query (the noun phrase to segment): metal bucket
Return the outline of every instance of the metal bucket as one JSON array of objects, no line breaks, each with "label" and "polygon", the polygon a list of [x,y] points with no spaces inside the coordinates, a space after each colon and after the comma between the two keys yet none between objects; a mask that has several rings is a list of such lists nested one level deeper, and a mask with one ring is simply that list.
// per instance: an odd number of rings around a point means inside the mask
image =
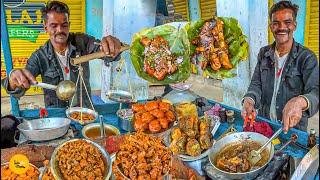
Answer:
[{"label": "metal bucket", "polygon": [[124,130],[129,132],[133,132],[135,131],[133,125],[132,121],[133,115],[132,109],[119,109],[116,113],[119,119],[119,124],[120,128]]}]

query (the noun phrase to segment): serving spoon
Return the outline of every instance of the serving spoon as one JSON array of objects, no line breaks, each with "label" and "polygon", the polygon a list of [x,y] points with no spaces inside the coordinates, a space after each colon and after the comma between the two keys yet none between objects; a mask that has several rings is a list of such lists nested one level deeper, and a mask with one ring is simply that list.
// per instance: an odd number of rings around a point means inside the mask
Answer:
[{"label": "serving spoon", "polygon": [[256,150],[252,150],[249,155],[248,158],[249,163],[250,161],[251,166],[253,166],[261,160],[261,152],[266,148],[268,144],[282,132],[282,128],[281,128],[275,132],[271,138],[269,138],[269,139],[260,149]]},{"label": "serving spoon", "polygon": [[54,85],[40,82],[35,83],[37,84],[33,84],[31,85],[47,89],[55,90],[56,92],[57,97],[61,100],[67,100],[71,99],[74,95],[76,91],[76,88],[75,83],[69,80],[63,80],[65,81],[61,81],[58,85]]}]

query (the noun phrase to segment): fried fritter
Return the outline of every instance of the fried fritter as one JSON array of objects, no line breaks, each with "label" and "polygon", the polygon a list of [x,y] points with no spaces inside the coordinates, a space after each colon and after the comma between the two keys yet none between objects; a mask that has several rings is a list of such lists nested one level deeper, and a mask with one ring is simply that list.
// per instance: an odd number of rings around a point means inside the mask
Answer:
[{"label": "fried fritter", "polygon": [[202,150],[199,143],[196,139],[191,139],[191,140],[187,142],[186,147],[186,153],[191,156],[198,156],[200,155]]}]

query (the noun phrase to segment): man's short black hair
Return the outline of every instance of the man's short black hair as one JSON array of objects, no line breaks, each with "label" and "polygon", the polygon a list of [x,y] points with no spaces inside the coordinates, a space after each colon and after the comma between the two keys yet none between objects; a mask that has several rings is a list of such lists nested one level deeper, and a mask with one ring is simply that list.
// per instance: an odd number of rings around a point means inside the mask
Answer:
[{"label": "man's short black hair", "polygon": [[299,7],[298,5],[294,4],[293,5],[291,1],[283,0],[284,1],[279,1],[279,2],[273,5],[272,6],[270,10],[269,15],[270,20],[272,20],[272,14],[278,11],[285,9],[291,9],[293,12],[293,16],[294,20],[296,20],[297,14]]},{"label": "man's short black hair", "polygon": [[58,1],[49,1],[46,5],[46,6],[41,9],[42,17],[45,22],[47,19],[47,14],[53,11],[59,13],[67,13],[68,15],[68,17],[70,17],[70,13],[69,8],[65,3]]}]

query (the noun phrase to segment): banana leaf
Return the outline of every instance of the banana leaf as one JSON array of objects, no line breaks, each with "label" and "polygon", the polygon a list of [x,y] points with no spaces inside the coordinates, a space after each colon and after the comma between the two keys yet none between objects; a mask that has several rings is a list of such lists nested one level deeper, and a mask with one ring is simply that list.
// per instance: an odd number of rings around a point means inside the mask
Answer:
[{"label": "banana leaf", "polygon": [[[216,79],[221,79],[235,77],[236,75],[235,70],[238,64],[242,60],[247,60],[248,54],[248,48],[249,46],[246,40],[246,36],[244,35],[238,22],[235,18],[229,17],[217,17],[224,22],[224,36],[225,40],[228,45],[229,57],[230,61],[233,66],[233,68],[229,70],[225,69],[222,67],[217,71],[212,70],[208,65],[207,68],[202,71],[200,67],[194,68],[192,72],[196,74],[202,73],[202,75],[206,77],[210,77]],[[206,21],[211,20],[210,19],[206,20],[200,20],[189,23],[185,26],[188,34],[188,38],[191,43],[192,38],[193,39],[198,36],[202,27]],[[190,43],[190,54],[192,57],[195,53],[196,46]]]},{"label": "banana leaf", "polygon": [[[185,80],[190,76],[191,72],[191,66],[189,53],[190,51],[190,45],[187,34],[186,30],[182,28],[177,29],[173,26],[169,25],[160,25],[162,26],[157,26],[153,28],[144,29],[134,35],[132,40],[132,44],[130,49],[131,53],[131,60],[136,71],[139,77],[143,78],[149,82],[156,84],[160,84],[162,85],[176,83],[181,82]],[[167,74],[165,78],[160,81],[153,77],[149,75],[143,70],[144,64],[144,46],[140,43],[140,39],[144,36],[148,37],[149,39],[153,39],[157,35],[161,36],[168,41],[171,52],[178,57],[179,56],[183,56],[183,62],[178,66],[178,70],[172,74]]]}]

